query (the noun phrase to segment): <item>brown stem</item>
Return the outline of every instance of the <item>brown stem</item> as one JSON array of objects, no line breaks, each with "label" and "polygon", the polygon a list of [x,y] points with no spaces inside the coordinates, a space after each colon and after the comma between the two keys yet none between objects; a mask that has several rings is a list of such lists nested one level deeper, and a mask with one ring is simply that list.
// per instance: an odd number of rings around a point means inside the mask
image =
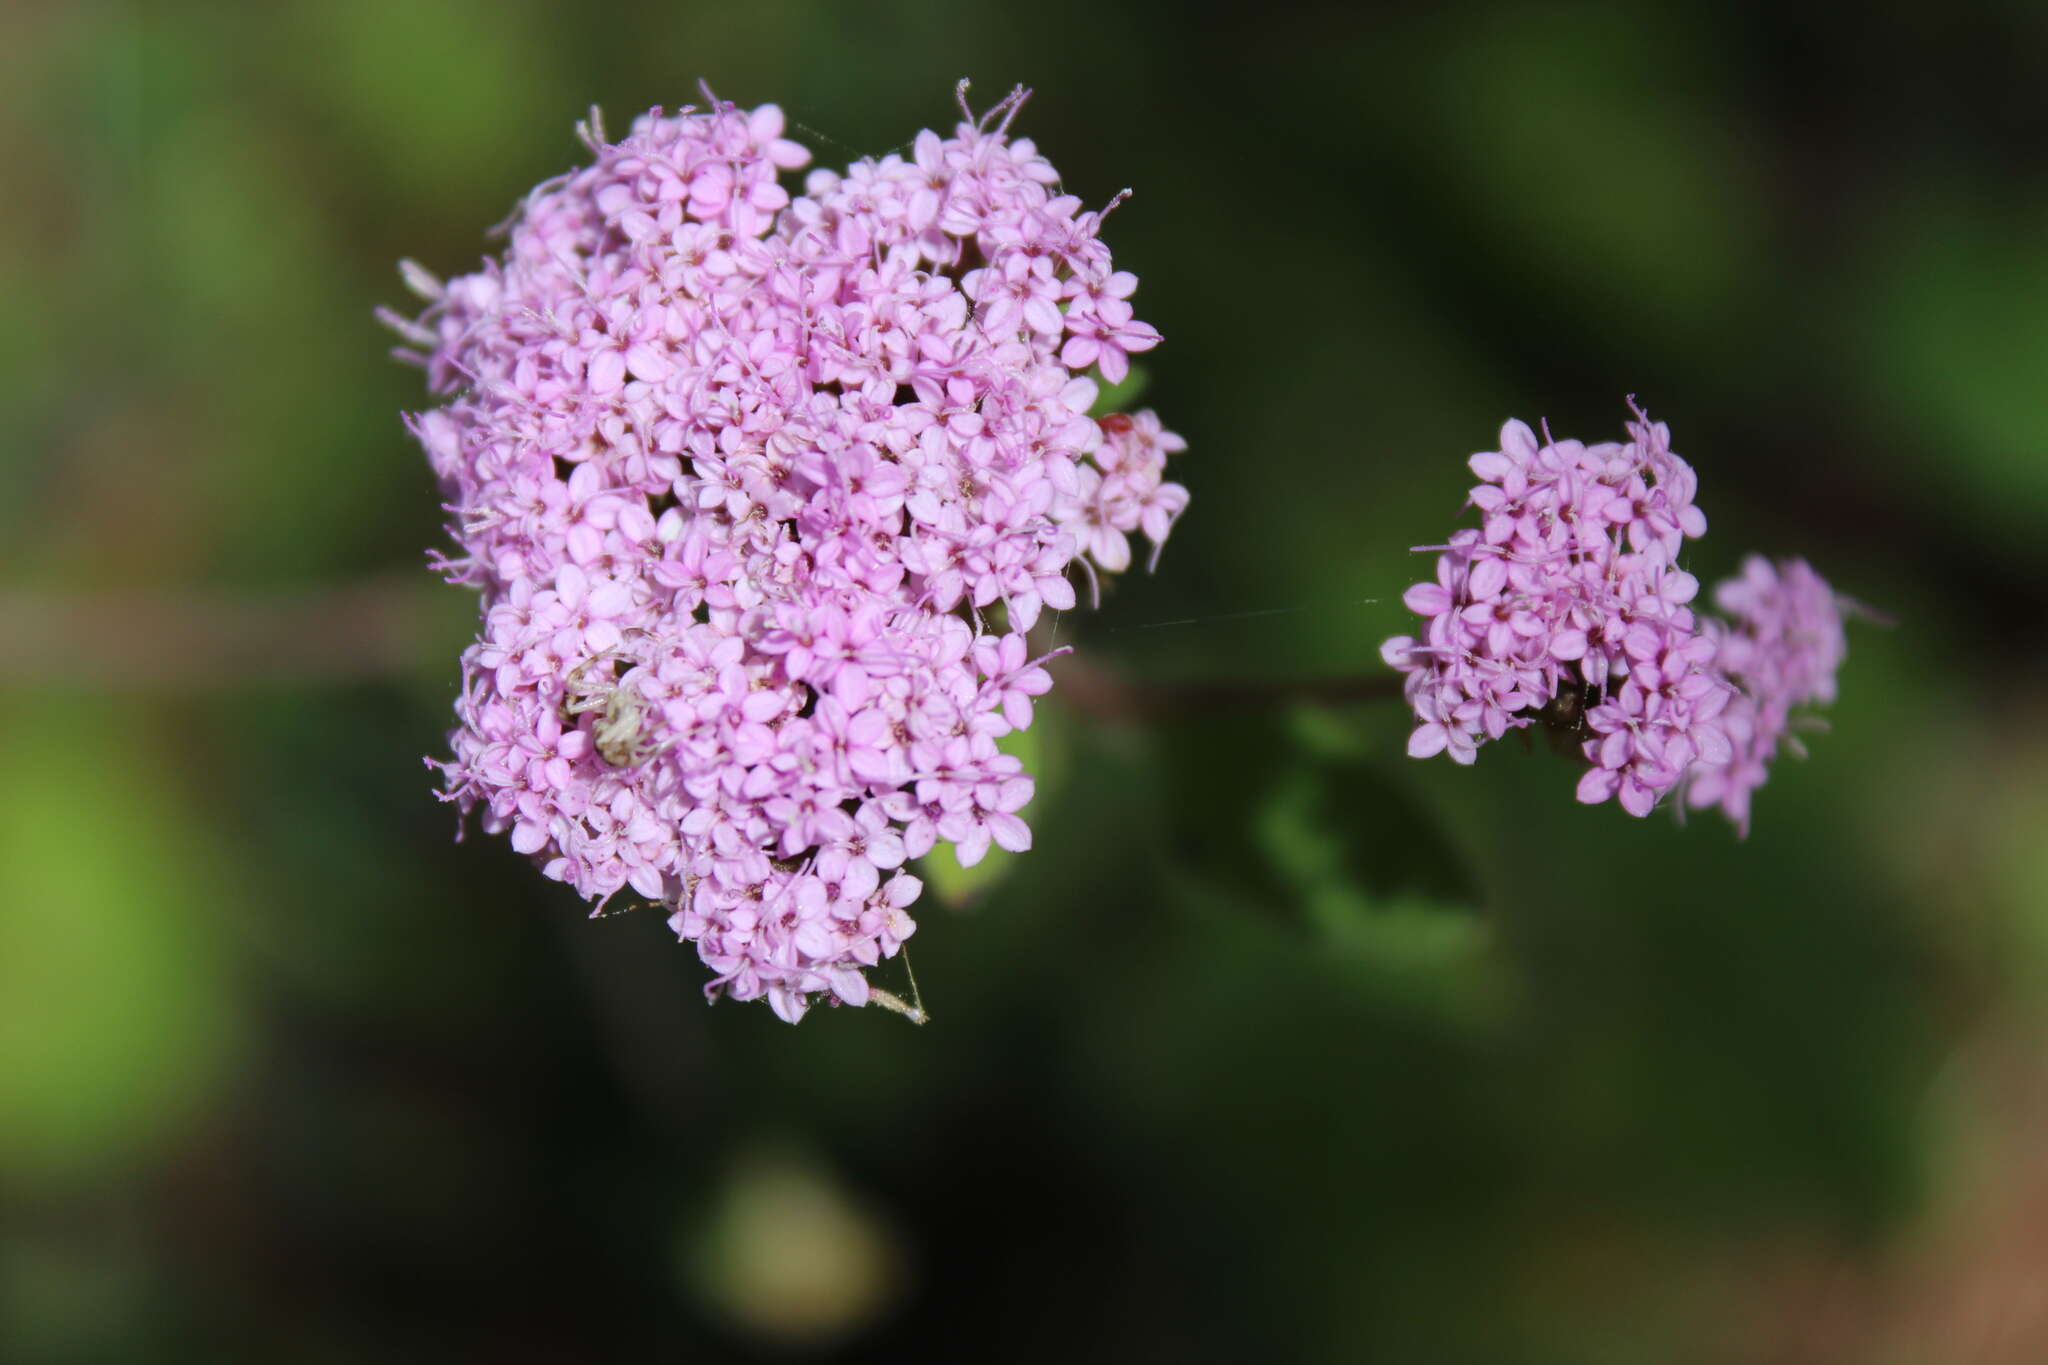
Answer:
[{"label": "brown stem", "polygon": [[1187,715],[1243,708],[1268,707],[1298,702],[1340,704],[1400,698],[1403,685],[1399,675],[1249,682],[1142,682],[1123,678],[1081,657],[1069,656],[1052,664],[1059,698],[1083,713],[1101,719],[1133,720],[1165,714]]}]

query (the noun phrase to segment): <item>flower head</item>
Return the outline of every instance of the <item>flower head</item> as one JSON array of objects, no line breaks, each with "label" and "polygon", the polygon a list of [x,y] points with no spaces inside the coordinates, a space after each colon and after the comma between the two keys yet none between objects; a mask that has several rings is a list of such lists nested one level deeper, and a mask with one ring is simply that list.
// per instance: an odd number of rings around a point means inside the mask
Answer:
[{"label": "flower head", "polygon": [[1802,559],[1773,564],[1757,555],[1746,558],[1741,575],[1717,585],[1714,598],[1729,620],[1713,623],[1719,666],[1734,688],[1725,721],[1731,751],[1717,763],[1703,760],[1690,772],[1685,799],[1694,807],[1718,806],[1746,834],[1751,792],[1765,780],[1767,766],[1782,743],[1804,754],[1792,732],[1799,723],[1794,708],[1832,702],[1836,695],[1836,673],[1847,652],[1841,605],[1830,588]]},{"label": "flower head", "polygon": [[809,162],[775,106],[649,112],[614,144],[594,119],[583,131],[594,161],[534,189],[512,219],[503,256],[445,285],[408,264],[405,277],[429,302],[418,321],[395,320],[444,403],[410,419],[453,512],[447,576],[482,593],[480,636],[466,652],[445,794],[592,901],[629,890],[662,904],[714,974],[710,991],[767,1000],[792,1022],[820,996],[858,1005],[870,998],[863,973],[908,939],[920,883],[901,866],[945,839],[970,863],[991,844],[1024,849],[1032,780],[995,740],[1026,724],[1051,681],[1023,640],[1039,613],[1075,604],[1067,569],[1082,555],[1112,573],[1129,563],[1131,532],[1162,543],[1187,494],[1161,474],[1180,442],[1149,412],[1093,418],[1095,364],[1112,383],[1158,335],[1130,314],[1134,276],[1113,268],[1097,215],[1054,191],[1058,175],[1029,141],[1008,136],[1022,89],[978,119],[965,108],[952,136],[922,132],[911,153],[811,173],[794,199],[780,178]]},{"label": "flower head", "polygon": [[1569,711],[1567,726],[1588,766],[1577,784],[1578,800],[1594,804],[1611,798],[1639,817],[1683,783],[1693,805],[1719,804],[1746,831],[1748,792],[1760,783],[1793,704],[1833,699],[1833,673],[1842,656],[1840,618],[1825,585],[1801,562],[1776,572],[1759,559],[1716,595],[1733,624],[1695,616],[1698,581],[1677,564],[1684,543],[1706,532],[1692,468],[1671,450],[1668,428],[1634,409],[1624,444],[1541,440],[1519,420],[1502,427],[1499,449],[1470,457],[1480,528],[1456,531],[1438,551],[1435,579],[1409,588],[1403,600],[1425,623],[1421,637],[1398,636],[1383,645],[1383,658],[1406,675],[1405,692],[1417,720],[1407,751],[1417,758],[1442,753],[1469,765],[1482,743]]}]

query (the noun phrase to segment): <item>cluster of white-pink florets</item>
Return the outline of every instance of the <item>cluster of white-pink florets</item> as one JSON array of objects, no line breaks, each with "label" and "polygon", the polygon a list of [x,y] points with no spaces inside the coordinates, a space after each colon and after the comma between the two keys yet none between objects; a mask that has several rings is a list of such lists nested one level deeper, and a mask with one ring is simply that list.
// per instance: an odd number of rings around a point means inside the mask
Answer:
[{"label": "cluster of white-pink florets", "polygon": [[714,973],[711,991],[768,1001],[792,1022],[822,993],[856,1006],[870,997],[864,973],[909,937],[920,884],[904,865],[944,840],[970,865],[993,844],[1023,850],[1032,779],[996,742],[1025,725],[1051,680],[1024,640],[1043,609],[1075,605],[1069,569],[1084,554],[1101,571],[1126,567],[1133,531],[1160,543],[1188,496],[1161,474],[1180,442],[1149,412],[1095,417],[1094,369],[1112,383],[1159,337],[1131,314],[1132,275],[1113,269],[1098,214],[1056,191],[1057,174],[1029,141],[1006,135],[1022,91],[946,136],[921,132],[910,154],[812,172],[794,200],[778,178],[808,161],[774,106],[644,115],[618,143],[585,128],[595,163],[536,188],[513,218],[505,256],[445,285],[408,266],[429,307],[416,322],[399,322],[447,403],[411,419],[446,493],[460,550],[445,569],[484,595],[481,636],[467,652],[446,791],[589,900],[627,890],[662,904]]},{"label": "cluster of white-pink florets", "polygon": [[1697,617],[1691,605],[1700,584],[1676,562],[1683,543],[1706,532],[1693,469],[1671,450],[1668,428],[1636,411],[1625,444],[1539,440],[1525,423],[1510,420],[1500,431],[1500,449],[1471,456],[1470,467],[1481,481],[1469,494],[1483,525],[1458,531],[1438,550],[1436,581],[1410,587],[1403,601],[1427,622],[1422,638],[1396,637],[1382,647],[1386,661],[1406,674],[1405,692],[1418,721],[1407,748],[1417,758],[1441,753],[1468,765],[1482,742],[1543,720],[1575,736],[1588,763],[1576,790],[1580,801],[1596,804],[1614,796],[1628,813],[1646,816],[1666,793],[1682,786],[1694,806],[1718,805],[1746,832],[1750,798],[1800,704],[1833,700],[1835,671],[1844,654],[1840,608],[1826,584],[1800,560],[1776,568],[1754,557],[1717,595],[1731,621]]}]

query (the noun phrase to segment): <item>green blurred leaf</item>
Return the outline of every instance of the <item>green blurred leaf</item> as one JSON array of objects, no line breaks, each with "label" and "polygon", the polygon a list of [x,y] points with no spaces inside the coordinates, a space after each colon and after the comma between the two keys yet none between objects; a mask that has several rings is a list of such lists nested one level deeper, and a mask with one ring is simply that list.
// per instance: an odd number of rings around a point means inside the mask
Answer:
[{"label": "green blurred leaf", "polygon": [[1366,736],[1380,729],[1380,708],[1366,708],[1356,723],[1329,708],[1301,707],[1289,710],[1219,716],[1178,723],[1200,731],[1168,746],[1164,755],[1175,771],[1171,784],[1174,845],[1184,862],[1275,913],[1299,918],[1326,934],[1345,933],[1388,906],[1470,905],[1475,902],[1457,855],[1404,792],[1386,782]]},{"label": "green blurred leaf", "polygon": [[1132,411],[1137,399],[1145,392],[1149,384],[1149,372],[1145,367],[1132,365],[1122,382],[1115,384],[1102,383],[1096,401],[1090,410],[1090,416],[1097,418],[1111,414]]},{"label": "green blurred leaf", "polygon": [[951,847],[943,844],[915,862],[915,872],[924,882],[927,892],[941,904],[953,909],[968,908],[981,900],[1010,874],[1019,855],[992,845],[981,860],[971,867],[961,865]]},{"label": "green blurred leaf", "polygon": [[1426,966],[1465,960],[1486,948],[1488,937],[1483,923],[1471,912],[1432,902],[1413,893],[1384,897],[1370,895],[1363,879],[1368,870],[1356,865],[1361,840],[1352,822],[1364,812],[1350,808],[1345,795],[1356,786],[1346,769],[1304,764],[1287,773],[1257,809],[1256,838],[1284,884],[1292,888],[1308,921],[1327,939],[1364,950],[1395,965]]},{"label": "green blurred leaf", "polygon": [[170,1139],[183,1119],[203,1108],[224,1075],[237,1039],[232,985],[208,903],[223,892],[204,814],[150,764],[133,728],[110,724],[100,709],[81,703],[37,699],[35,724],[12,724],[0,738],[0,768],[11,776],[0,798],[0,866],[6,866],[12,895],[0,925],[0,1172],[35,1177],[86,1177]]}]

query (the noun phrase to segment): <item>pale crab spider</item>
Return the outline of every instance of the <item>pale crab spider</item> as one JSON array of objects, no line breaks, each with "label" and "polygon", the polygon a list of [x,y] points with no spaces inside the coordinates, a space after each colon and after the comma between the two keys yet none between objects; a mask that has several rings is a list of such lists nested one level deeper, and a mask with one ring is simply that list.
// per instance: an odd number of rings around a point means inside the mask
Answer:
[{"label": "pale crab spider", "polygon": [[870,987],[870,1003],[904,1016],[913,1024],[922,1025],[929,1021],[930,1016],[923,1006],[906,948],[899,953],[910,986],[910,1000],[906,1000],[892,992],[876,987]]},{"label": "pale crab spider", "polygon": [[622,657],[620,650],[614,647],[587,658],[566,677],[560,712],[565,724],[574,724],[574,718],[585,713],[599,713],[591,731],[594,746],[601,759],[610,766],[620,768],[636,767],[663,753],[673,741],[655,742],[646,729],[646,720],[653,709],[637,689],[613,684],[601,687],[584,688],[580,685],[586,669],[601,661]]}]

